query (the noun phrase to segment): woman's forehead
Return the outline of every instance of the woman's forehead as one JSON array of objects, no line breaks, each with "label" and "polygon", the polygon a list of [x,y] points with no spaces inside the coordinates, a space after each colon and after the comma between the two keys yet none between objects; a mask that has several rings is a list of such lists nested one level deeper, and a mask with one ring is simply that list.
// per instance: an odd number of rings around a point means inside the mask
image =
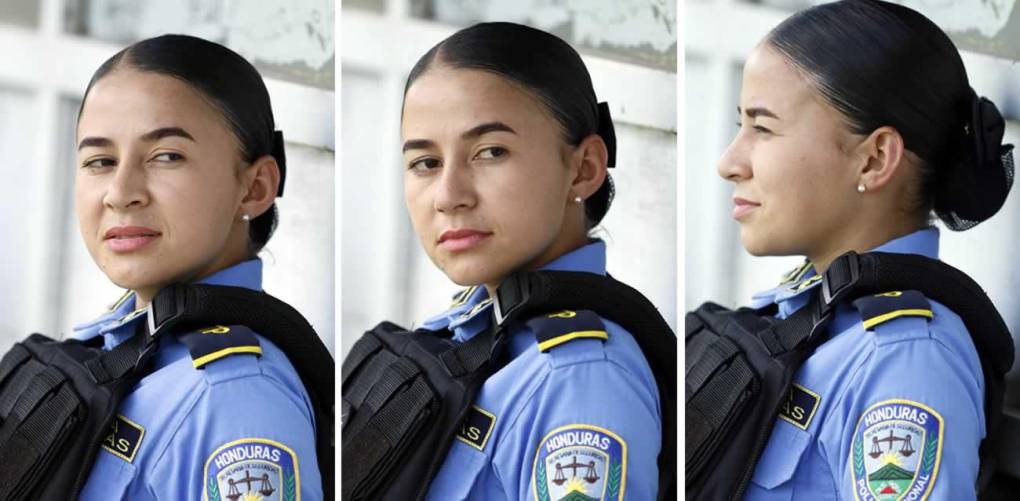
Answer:
[{"label": "woman's forehead", "polygon": [[201,93],[185,82],[177,78],[152,72],[145,72],[132,69],[117,69],[101,78],[90,90],[83,105],[78,125],[78,133],[123,133],[129,131],[146,131],[162,127],[174,126],[189,129],[194,133],[208,134],[219,128],[225,128],[220,112]]},{"label": "woman's forehead", "polygon": [[809,84],[804,74],[776,50],[766,45],[762,45],[754,50],[744,65],[740,102],[741,109],[766,108],[780,116],[793,113],[812,103],[816,92]]},{"label": "woman's forehead", "polygon": [[463,131],[487,122],[501,122],[522,128],[535,127],[540,122],[551,118],[544,105],[532,94],[528,92],[520,85],[504,77],[488,71],[439,67],[425,72],[410,86],[405,96],[402,131],[405,135],[416,131],[443,128]]}]

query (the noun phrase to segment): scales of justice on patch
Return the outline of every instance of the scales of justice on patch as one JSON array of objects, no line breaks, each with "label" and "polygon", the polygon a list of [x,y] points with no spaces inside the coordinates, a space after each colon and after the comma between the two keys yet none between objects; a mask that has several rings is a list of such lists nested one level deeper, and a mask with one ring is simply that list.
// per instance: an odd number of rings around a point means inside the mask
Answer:
[{"label": "scales of justice on patch", "polygon": [[941,455],[944,427],[943,419],[936,411],[922,404],[907,400],[887,400],[874,405],[867,409],[860,418],[854,432],[850,458],[855,497],[859,501],[910,501],[927,499],[931,492],[937,476]]},{"label": "scales of justice on patch", "polygon": [[300,496],[298,462],[296,454],[289,448],[282,444],[271,440],[250,438],[231,442],[220,447],[211,454],[205,465],[205,485],[203,501],[300,501]]},{"label": "scales of justice on patch", "polygon": [[532,475],[535,499],[539,501],[557,501],[622,500],[624,495],[626,468],[626,444],[618,435],[601,427],[576,424],[554,429],[541,441],[536,453]]}]

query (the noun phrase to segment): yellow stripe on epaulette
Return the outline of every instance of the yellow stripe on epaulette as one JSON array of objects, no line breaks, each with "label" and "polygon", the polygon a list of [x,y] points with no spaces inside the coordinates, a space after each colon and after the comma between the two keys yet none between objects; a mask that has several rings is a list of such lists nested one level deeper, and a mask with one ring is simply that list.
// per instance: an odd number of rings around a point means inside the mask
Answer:
[{"label": "yellow stripe on epaulette", "polygon": [[903,309],[889,312],[872,318],[864,319],[863,326],[866,330],[870,329],[878,325],[896,318],[907,316],[915,316],[929,318],[929,319],[933,318],[933,312],[929,309]]},{"label": "yellow stripe on epaulette", "polygon": [[587,331],[578,331],[566,333],[541,342],[538,345],[539,351],[544,352],[554,347],[572,340],[580,338],[590,338],[608,340],[608,335],[606,331],[602,330],[589,330]]},{"label": "yellow stripe on epaulette", "polygon": [[261,356],[262,354],[262,350],[260,346],[234,346],[217,351],[200,357],[193,360],[193,365],[195,368],[199,368],[211,362],[230,355],[246,353],[255,354]]}]

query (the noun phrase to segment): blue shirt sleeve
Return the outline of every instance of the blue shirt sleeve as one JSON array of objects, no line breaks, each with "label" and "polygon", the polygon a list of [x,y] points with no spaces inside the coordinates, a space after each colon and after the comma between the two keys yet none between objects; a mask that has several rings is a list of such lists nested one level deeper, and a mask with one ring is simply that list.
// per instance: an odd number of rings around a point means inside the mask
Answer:
[{"label": "blue shirt sleeve", "polygon": [[277,496],[281,499],[301,499],[307,501],[321,500],[323,496],[315,449],[315,430],[307,403],[301,395],[274,379],[261,373],[251,355],[226,357],[206,366],[208,384],[191,409],[185,413],[173,437],[148,476],[150,489],[154,498],[163,500],[198,499],[213,501],[226,499],[229,494]]},{"label": "blue shirt sleeve", "polygon": [[523,404],[494,453],[493,466],[510,499],[561,499],[573,490],[600,500],[634,500],[654,499],[657,492],[657,458],[661,441],[661,425],[658,401],[654,385],[602,353],[601,341],[585,339],[570,342],[548,354],[551,366],[536,386],[533,395]]},{"label": "blue shirt sleeve", "polygon": [[935,321],[915,317],[892,320],[863,335],[874,336],[874,350],[849,381],[837,406],[837,413],[821,432],[822,446],[826,451],[841,499],[877,499],[876,494],[908,493],[908,499],[974,499],[979,462],[978,447],[984,435],[983,382],[976,353],[960,323],[940,321],[937,313]]}]

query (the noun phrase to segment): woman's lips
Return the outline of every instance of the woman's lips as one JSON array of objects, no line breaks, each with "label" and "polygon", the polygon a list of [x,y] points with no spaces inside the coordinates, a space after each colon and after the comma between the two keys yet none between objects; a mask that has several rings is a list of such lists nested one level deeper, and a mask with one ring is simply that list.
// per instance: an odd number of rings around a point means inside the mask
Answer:
[{"label": "woman's lips", "polygon": [[737,220],[761,206],[760,204],[734,196],[733,201],[735,205],[732,212],[732,217]]},{"label": "woman's lips", "polygon": [[493,233],[470,229],[459,229],[457,230],[448,230],[442,233],[438,240],[438,245],[444,249],[451,252],[459,252],[468,250],[479,245]]},{"label": "woman's lips", "polygon": [[123,253],[135,251],[143,248],[161,236],[160,232],[151,228],[135,226],[122,226],[112,228],[104,234],[104,241],[112,251],[119,253]]}]

